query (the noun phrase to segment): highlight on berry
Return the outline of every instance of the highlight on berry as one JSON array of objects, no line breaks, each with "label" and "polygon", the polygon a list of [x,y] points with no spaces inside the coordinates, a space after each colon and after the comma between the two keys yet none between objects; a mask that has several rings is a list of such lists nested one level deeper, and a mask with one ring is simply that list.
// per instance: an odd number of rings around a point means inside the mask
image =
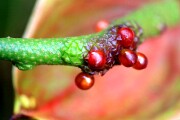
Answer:
[{"label": "highlight on berry", "polygon": [[91,88],[94,84],[94,76],[92,75],[87,74],[87,73],[82,72],[78,74],[75,79],[75,83],[77,87],[83,90],[86,90]]},{"label": "highlight on berry", "polygon": [[95,30],[96,32],[100,32],[105,29],[109,26],[109,22],[106,20],[100,20],[96,23]]}]

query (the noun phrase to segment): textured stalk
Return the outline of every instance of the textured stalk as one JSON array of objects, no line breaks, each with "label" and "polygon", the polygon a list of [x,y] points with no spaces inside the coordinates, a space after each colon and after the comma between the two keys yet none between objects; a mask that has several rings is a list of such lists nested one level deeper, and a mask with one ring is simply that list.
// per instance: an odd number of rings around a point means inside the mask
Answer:
[{"label": "textured stalk", "polygon": [[85,51],[86,53],[86,51],[85,47],[88,42],[93,36],[91,35],[86,35],[88,36],[83,36],[67,38],[59,38],[39,39],[33,39],[13,38],[0,38],[0,59],[12,61],[13,64],[19,68],[19,69],[24,70],[32,69],[33,66],[38,65],[44,64],[53,65],[59,65],[57,64],[65,65],[69,65],[78,66],[82,64],[83,64],[83,58],[82,56]]},{"label": "textured stalk", "polygon": [[[84,63],[84,58],[88,53],[87,45],[88,47],[90,42],[92,47],[96,44],[97,40],[103,38],[108,39],[109,34],[108,32],[109,28],[99,33],[82,36],[62,38],[35,39],[19,38],[0,38],[0,59],[5,60],[12,61],[12,63],[20,69],[25,70],[32,69],[33,66],[44,64],[53,65],[68,65],[81,67]],[[111,27],[115,25],[125,24],[129,24],[134,27],[141,26],[144,33],[142,37],[145,38],[156,35],[163,31],[165,27],[176,25],[180,20],[180,11],[179,2],[176,0],[171,0],[149,5],[129,15],[114,21],[110,26]]]}]

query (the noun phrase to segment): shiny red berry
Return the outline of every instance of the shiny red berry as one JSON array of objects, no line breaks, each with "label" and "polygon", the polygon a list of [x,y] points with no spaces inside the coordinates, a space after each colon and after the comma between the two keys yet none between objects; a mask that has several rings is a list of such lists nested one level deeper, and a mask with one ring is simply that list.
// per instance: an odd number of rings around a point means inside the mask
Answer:
[{"label": "shiny red berry", "polygon": [[94,84],[94,77],[93,76],[86,73],[81,72],[81,73],[78,74],[75,79],[75,83],[77,86],[79,88],[83,90],[86,90],[91,88]]},{"label": "shiny red berry", "polygon": [[134,65],[135,64],[137,60],[137,56],[135,52],[131,50],[127,49],[123,49],[122,51],[121,49],[121,52],[118,57],[119,58],[119,62],[126,67],[130,67]]},{"label": "shiny red berry", "polygon": [[137,69],[138,70],[145,69],[147,67],[148,61],[147,57],[142,53],[138,52],[136,53],[137,55],[137,61],[136,62],[133,66],[133,68]]},{"label": "shiny red berry", "polygon": [[134,35],[135,37],[133,30],[129,29],[131,28],[125,27],[121,27],[123,28],[119,28],[117,32],[119,36],[120,36],[122,40],[119,42],[123,45],[121,46],[128,47],[132,45],[134,40]]},{"label": "shiny red berry", "polygon": [[99,32],[105,29],[109,26],[109,22],[105,20],[101,20],[97,22],[96,25],[96,32]]},{"label": "shiny red berry", "polygon": [[103,51],[99,50],[93,50],[89,52],[88,55],[88,66],[92,69],[96,70],[103,69],[105,67],[106,61],[106,57]]}]

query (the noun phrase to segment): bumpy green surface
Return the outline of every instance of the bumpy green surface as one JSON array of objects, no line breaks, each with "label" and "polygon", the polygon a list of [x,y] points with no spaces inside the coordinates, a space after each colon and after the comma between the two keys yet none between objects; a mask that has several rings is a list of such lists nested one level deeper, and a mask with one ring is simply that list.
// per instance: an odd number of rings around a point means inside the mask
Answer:
[{"label": "bumpy green surface", "polygon": [[[34,39],[12,38],[0,38],[0,59],[5,60],[12,61],[12,63],[20,69],[25,70],[32,69],[33,66],[44,64],[53,65],[64,65],[79,66],[83,65],[84,60],[83,59],[83,55],[87,55],[88,51],[86,47],[89,41],[94,42],[92,41],[103,36],[106,32],[106,30],[96,34],[83,36],[64,38],[60,38],[38,39]],[[119,19],[113,22],[111,26],[125,23],[130,22],[133,26],[140,25],[144,31],[143,38],[156,35],[163,30],[162,28],[166,26],[168,27],[177,24],[180,20],[180,11],[179,2],[176,0],[170,0],[159,3],[153,4],[145,7],[129,15]]]},{"label": "bumpy green surface", "polygon": [[32,39],[12,38],[0,38],[0,59],[12,61],[14,65],[16,65],[19,69],[23,70],[27,70],[32,68],[33,66],[42,64],[57,65],[59,64],[64,65],[69,65],[78,66],[82,64],[83,64],[83,54],[86,50],[85,47],[88,42],[92,37],[92,35],[87,35],[89,36],[85,36],[66,38],[59,38],[39,39]]}]

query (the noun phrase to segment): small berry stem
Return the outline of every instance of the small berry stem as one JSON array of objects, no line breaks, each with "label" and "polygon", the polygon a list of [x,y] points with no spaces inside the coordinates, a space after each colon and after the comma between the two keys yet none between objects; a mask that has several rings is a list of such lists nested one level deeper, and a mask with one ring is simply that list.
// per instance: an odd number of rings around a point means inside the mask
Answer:
[{"label": "small berry stem", "polygon": [[[89,50],[87,47],[93,48],[92,47],[97,45],[96,42],[103,38],[106,43],[109,38],[109,29],[115,25],[125,24],[133,27],[137,30],[139,24],[144,32],[142,38],[145,38],[156,35],[163,31],[164,28],[175,25],[180,21],[180,12],[179,1],[175,0],[170,0],[150,5],[147,6],[129,15],[122,18],[116,20],[111,24],[109,28],[101,32],[94,34],[82,36],[62,38],[35,39],[19,38],[0,38],[0,59],[5,60],[12,61],[13,64],[22,70],[27,70],[32,69],[33,66],[45,64],[52,65],[68,65],[72,66],[81,67],[84,65],[84,57],[88,54]],[[138,32],[142,33],[141,32],[140,28]],[[138,33],[135,34],[138,35]]]}]

